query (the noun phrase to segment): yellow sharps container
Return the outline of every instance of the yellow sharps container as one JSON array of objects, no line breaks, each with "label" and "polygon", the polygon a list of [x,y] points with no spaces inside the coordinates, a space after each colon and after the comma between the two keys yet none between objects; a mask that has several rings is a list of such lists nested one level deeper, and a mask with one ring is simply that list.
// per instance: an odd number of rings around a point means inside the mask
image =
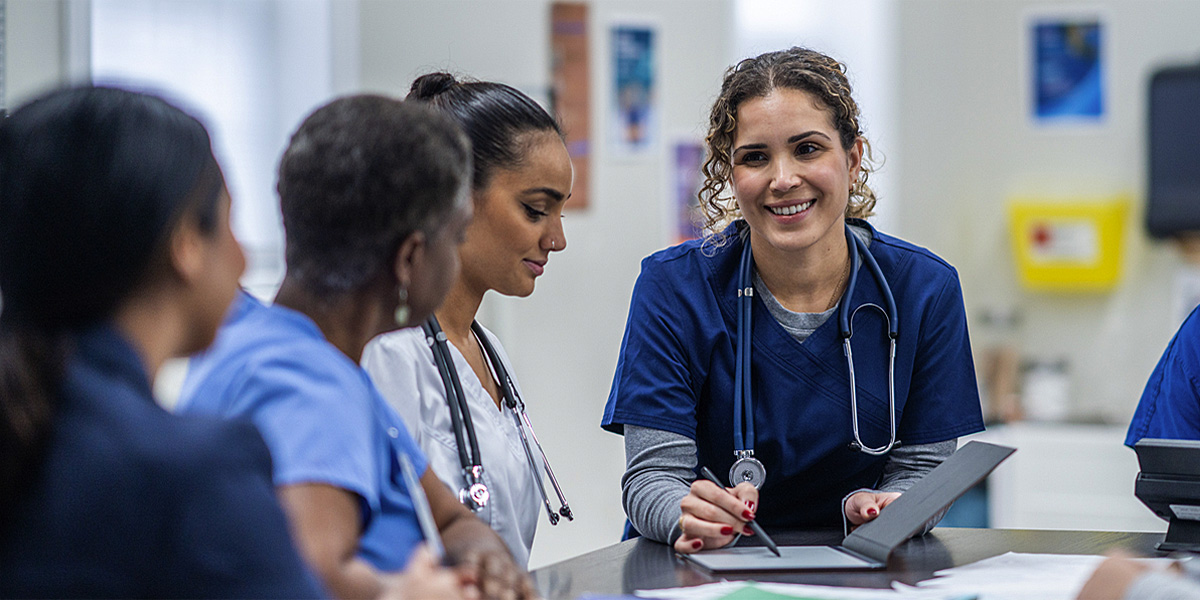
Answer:
[{"label": "yellow sharps container", "polygon": [[1009,202],[1010,226],[1020,281],[1028,290],[1063,292],[1096,292],[1111,290],[1120,279],[1125,228],[1131,202],[1127,195],[1108,198],[1059,200],[1055,199],[1015,198]]}]

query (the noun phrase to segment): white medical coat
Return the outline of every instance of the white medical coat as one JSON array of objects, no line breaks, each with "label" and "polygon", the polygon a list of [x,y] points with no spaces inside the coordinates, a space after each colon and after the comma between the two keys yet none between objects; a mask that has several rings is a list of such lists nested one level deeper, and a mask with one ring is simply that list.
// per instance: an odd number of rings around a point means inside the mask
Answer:
[{"label": "white medical coat", "polygon": [[[420,328],[408,328],[379,336],[369,343],[363,354],[362,364],[385,399],[398,412],[429,461],[434,472],[456,494],[465,486],[444,385],[434,362],[433,355]],[[482,457],[484,480],[491,494],[487,507],[475,514],[502,538],[519,564],[527,565],[539,517],[544,510],[511,410],[505,406],[499,409],[461,353],[453,344],[448,344],[473,421]],[[512,369],[508,356],[496,336],[485,328],[485,332],[511,377]],[[521,393],[514,375],[513,386]],[[537,477],[543,476],[539,467]]]}]

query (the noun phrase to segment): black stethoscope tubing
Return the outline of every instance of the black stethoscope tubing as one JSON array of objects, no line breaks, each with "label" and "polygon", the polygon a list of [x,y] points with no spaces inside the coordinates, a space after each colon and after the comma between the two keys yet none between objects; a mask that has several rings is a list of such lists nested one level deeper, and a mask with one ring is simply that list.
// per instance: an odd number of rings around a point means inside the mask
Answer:
[{"label": "black stethoscope tubing", "polygon": [[[485,506],[490,495],[483,481],[482,455],[477,440],[470,410],[448,346],[448,341],[435,316],[431,316],[422,327],[445,389],[459,457],[467,488],[459,492],[459,500],[476,512]],[[530,471],[541,496],[551,524],[556,526],[560,516],[573,521],[573,514],[550,465],[549,460],[536,437],[510,375],[478,321],[473,321],[471,326],[473,334],[479,342],[502,394],[504,404],[509,408],[521,440]],[[545,471],[551,481],[561,505],[557,512],[553,510],[537,468],[531,445],[531,439],[541,455]]]},{"label": "black stethoscope tubing", "polygon": [[461,467],[468,486],[459,493],[460,500],[474,511],[482,510],[491,496],[483,481],[482,455],[463,389],[448,348],[448,341],[435,316],[431,316],[422,326],[427,343],[431,348],[435,363],[444,386]]}]

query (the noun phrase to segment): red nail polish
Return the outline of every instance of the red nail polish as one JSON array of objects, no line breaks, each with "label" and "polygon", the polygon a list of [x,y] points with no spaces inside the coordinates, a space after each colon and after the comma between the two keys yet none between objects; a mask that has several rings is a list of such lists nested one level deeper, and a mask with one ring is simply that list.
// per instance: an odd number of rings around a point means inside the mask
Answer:
[{"label": "red nail polish", "polygon": [[872,516],[877,516],[878,512],[875,508],[869,508],[867,511],[868,515],[874,517]]},{"label": "red nail polish", "polygon": [[721,535],[732,535],[734,529],[730,526],[724,526],[720,531]]},{"label": "red nail polish", "polygon": [[748,527],[744,527],[743,530],[743,535],[753,535],[753,530]]},{"label": "red nail polish", "polygon": [[743,516],[745,519],[752,520],[754,517],[753,513],[749,510],[745,510],[744,512],[743,510]]},{"label": "red nail polish", "polygon": [[747,508],[751,511],[753,511],[755,507],[755,503],[752,501],[746,501]]},{"label": "red nail polish", "polygon": [[691,543],[693,548],[698,550],[698,549],[702,548],[703,544],[703,540],[695,540]]}]

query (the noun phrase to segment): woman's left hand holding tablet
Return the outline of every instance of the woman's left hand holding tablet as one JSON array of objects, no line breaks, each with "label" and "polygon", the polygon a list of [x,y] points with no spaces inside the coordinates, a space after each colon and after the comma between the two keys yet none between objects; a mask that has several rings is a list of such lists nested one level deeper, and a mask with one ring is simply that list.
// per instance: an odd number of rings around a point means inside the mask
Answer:
[{"label": "woman's left hand holding tablet", "polygon": [[758,490],[750,484],[744,482],[733,488],[723,488],[703,478],[699,478],[692,483],[689,494],[681,501],[682,515],[680,519],[681,536],[674,542],[674,549],[680,553],[692,553],[705,549],[719,548],[728,545],[740,534],[751,534],[746,524],[755,517],[758,505]]},{"label": "woman's left hand holding tablet", "polygon": [[883,509],[902,494],[895,492],[873,492],[863,491],[852,495],[844,504],[845,515],[851,524],[857,526],[875,519]]}]

